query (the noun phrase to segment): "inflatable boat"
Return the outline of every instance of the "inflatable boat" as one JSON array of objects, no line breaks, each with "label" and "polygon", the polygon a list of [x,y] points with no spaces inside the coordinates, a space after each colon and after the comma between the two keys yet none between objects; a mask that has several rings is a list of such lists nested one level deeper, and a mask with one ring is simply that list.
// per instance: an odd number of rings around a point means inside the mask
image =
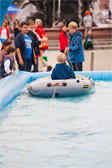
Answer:
[{"label": "inflatable boat", "polygon": [[80,95],[84,94],[88,94],[93,91],[94,87],[95,87],[95,83],[92,78],[84,76],[77,76],[76,79],[57,80],[51,80],[51,78],[50,77],[42,78],[35,80],[29,84],[28,89],[29,92],[33,95],[40,97],[52,97],[54,95],[56,97],[64,97]]}]

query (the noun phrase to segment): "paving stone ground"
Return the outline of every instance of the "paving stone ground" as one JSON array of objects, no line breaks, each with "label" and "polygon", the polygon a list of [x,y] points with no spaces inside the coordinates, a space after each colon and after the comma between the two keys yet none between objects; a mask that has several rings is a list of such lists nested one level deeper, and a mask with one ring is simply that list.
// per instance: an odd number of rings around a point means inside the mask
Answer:
[{"label": "paving stone ground", "polygon": [[[89,51],[84,50],[85,62],[83,64],[83,71],[90,71],[91,55],[92,51],[94,54],[94,71],[111,71],[112,69],[112,50],[110,49],[106,50],[87,50]],[[58,55],[59,51],[49,51],[48,54],[48,61],[49,65],[52,65],[50,66],[55,67],[55,65],[57,62],[57,53]],[[43,68],[43,71],[46,71],[46,68]],[[16,68],[18,71],[17,67],[17,63],[16,66]]]},{"label": "paving stone ground", "polygon": [[[89,51],[84,50],[85,62],[83,64],[83,70],[86,71],[90,71],[91,54],[93,51],[94,55],[94,71],[111,71],[112,69],[112,50],[87,50]],[[56,60],[57,54],[60,52],[58,51],[49,51],[48,56],[48,60],[49,64],[53,66],[54,67],[57,62],[57,58]]]}]

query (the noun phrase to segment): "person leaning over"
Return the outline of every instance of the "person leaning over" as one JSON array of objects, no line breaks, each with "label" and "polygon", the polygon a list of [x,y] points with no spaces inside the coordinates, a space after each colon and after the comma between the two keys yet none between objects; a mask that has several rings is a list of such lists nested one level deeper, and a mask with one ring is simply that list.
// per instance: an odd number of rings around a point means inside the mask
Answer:
[{"label": "person leaning over", "polygon": [[0,78],[6,77],[6,76],[14,74],[13,69],[13,59],[15,55],[16,51],[17,50],[13,47],[9,47],[7,51],[7,55],[2,62],[0,68]]},{"label": "person leaning over", "polygon": [[68,45],[68,40],[67,35],[66,31],[67,33],[67,29],[66,25],[62,25],[60,29],[61,31],[59,35],[60,49],[60,50],[63,54],[65,49]]},{"label": "person leaning over", "polygon": [[34,21],[33,20],[29,20],[28,24],[29,22],[28,36],[29,34],[32,38],[34,46],[34,51],[36,56],[37,62],[36,66],[35,64],[34,67],[33,72],[38,72],[38,55],[40,55],[39,45],[41,44],[41,41],[39,41],[35,32],[34,25]]},{"label": "person leaning over", "polygon": [[71,79],[71,78],[75,79],[75,75],[72,69],[69,65],[66,65],[66,57],[64,53],[59,53],[57,56],[57,62],[58,62],[60,63],[56,64],[55,68],[53,70],[51,76],[52,80],[65,79]]},{"label": "person leaning over", "polygon": [[[0,65],[7,54],[7,51],[10,46],[11,46],[12,42],[12,40],[11,42],[8,38],[7,40],[3,41],[2,46],[0,53]],[[16,69],[15,64],[15,59],[13,57],[13,70],[15,70]]]},{"label": "person leaning over", "polygon": [[38,63],[37,62],[34,51],[33,46],[33,41],[31,36],[29,35],[28,34],[28,23],[26,22],[22,22],[21,25],[21,29],[22,31],[16,36],[14,41],[16,49],[16,58],[19,68],[19,70],[24,71],[29,71],[29,72],[31,71],[32,63],[34,64]]},{"label": "person leaning over", "polygon": [[82,69],[82,62],[84,62],[84,54],[82,40],[82,34],[78,29],[77,23],[75,22],[70,22],[68,26],[69,28],[69,33],[70,31],[69,36],[70,36],[69,43],[64,53],[67,54],[67,60],[71,67],[72,67],[73,71],[82,71],[83,67]]},{"label": "person leaning over", "polygon": [[12,42],[7,39],[8,40],[3,41],[2,46],[0,53],[0,65],[7,54],[7,49],[11,46]]},{"label": "person leaning over", "polygon": [[46,39],[46,41],[42,43],[39,47],[40,49],[41,55],[42,56],[38,57],[39,69],[39,71],[42,72],[43,66],[47,67],[47,71],[51,71],[52,70],[52,66],[49,65],[43,58],[43,57],[47,56],[48,52],[48,41],[47,36],[44,29],[42,27],[42,20],[40,19],[36,19],[35,21],[35,25],[36,29],[35,30],[38,35],[39,35],[40,39]]}]

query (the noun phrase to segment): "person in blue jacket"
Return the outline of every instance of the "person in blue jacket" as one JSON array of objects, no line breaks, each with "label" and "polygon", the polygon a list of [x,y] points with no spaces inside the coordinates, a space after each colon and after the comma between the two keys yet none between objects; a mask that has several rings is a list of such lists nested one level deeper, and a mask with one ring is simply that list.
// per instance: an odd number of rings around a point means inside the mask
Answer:
[{"label": "person in blue jacket", "polygon": [[29,71],[30,73],[32,65],[33,64],[37,64],[37,62],[36,57],[34,51],[34,46],[32,37],[31,37],[29,33],[28,35],[28,24],[27,22],[23,22],[22,21],[21,26],[22,31],[16,36],[14,41],[16,49],[16,58],[18,65],[19,70],[24,71]]},{"label": "person in blue jacket", "polygon": [[73,67],[73,71],[82,71],[83,69],[82,63],[84,62],[84,54],[82,40],[82,34],[78,29],[77,23],[75,22],[70,22],[68,26],[70,34],[69,32],[69,35],[70,37],[68,46],[67,47],[65,50],[65,54],[67,54],[67,60],[71,67]]},{"label": "person in blue jacket", "polygon": [[66,57],[64,53],[59,53],[57,56],[57,62],[60,62],[57,64],[56,65],[52,72],[51,76],[52,80],[56,80],[61,79],[59,80],[64,79],[68,79],[72,78],[75,79],[75,75],[72,69],[69,65],[66,65],[65,60],[66,62]]}]

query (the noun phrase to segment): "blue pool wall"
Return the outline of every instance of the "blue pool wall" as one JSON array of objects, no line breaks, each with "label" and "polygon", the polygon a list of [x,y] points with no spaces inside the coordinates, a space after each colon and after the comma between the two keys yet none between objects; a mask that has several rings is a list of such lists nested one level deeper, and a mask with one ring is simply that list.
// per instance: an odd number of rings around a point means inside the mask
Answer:
[{"label": "blue pool wall", "polygon": [[[17,97],[21,92],[22,88],[24,88],[25,85],[31,82],[35,79],[36,79],[49,76],[51,75],[51,72],[39,72],[35,73],[20,71],[18,71],[17,74],[13,75],[11,75],[0,80],[0,111],[1,111]],[[81,75],[90,77],[95,81],[108,81],[106,82],[112,81],[112,71],[82,71],[78,71],[74,73],[77,75]]]}]

